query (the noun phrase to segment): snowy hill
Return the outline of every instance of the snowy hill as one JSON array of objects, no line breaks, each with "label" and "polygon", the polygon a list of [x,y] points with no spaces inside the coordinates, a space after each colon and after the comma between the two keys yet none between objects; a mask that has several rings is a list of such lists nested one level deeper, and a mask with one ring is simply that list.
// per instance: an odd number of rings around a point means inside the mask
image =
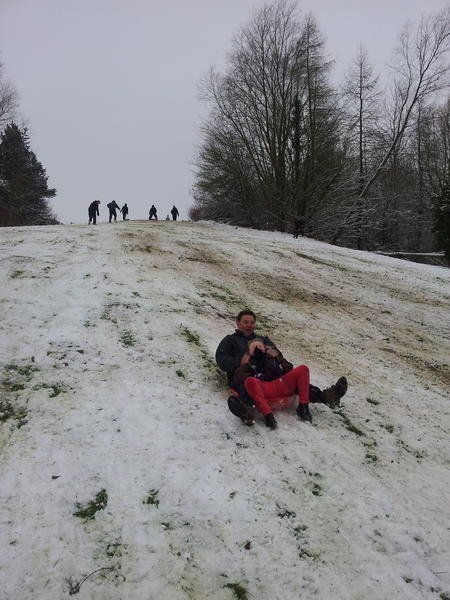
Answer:
[{"label": "snowy hill", "polygon": [[[395,599],[450,598],[449,418],[450,270],[336,247],[284,234],[254,231],[206,223],[128,222],[112,224],[1,229],[1,319],[0,528],[0,596],[2,600],[58,600],[74,597],[83,600],[199,600]],[[292,407],[276,414],[280,428],[271,432],[260,420],[249,429],[227,410],[224,379],[215,368],[214,353],[219,340],[233,331],[235,314],[247,306],[258,314],[259,333],[268,333],[291,362],[309,364],[312,382],[325,387],[345,373],[350,388],[339,411],[312,404],[313,425],[299,422]]]}]

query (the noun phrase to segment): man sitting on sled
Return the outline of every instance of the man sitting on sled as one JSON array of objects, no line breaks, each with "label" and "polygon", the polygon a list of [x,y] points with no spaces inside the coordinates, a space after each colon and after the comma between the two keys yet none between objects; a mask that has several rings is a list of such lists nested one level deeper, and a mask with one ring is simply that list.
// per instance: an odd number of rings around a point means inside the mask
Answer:
[{"label": "man sitting on sled", "polygon": [[285,360],[282,354],[267,336],[256,336],[255,331],[256,317],[252,310],[243,310],[237,317],[237,328],[234,334],[226,336],[220,343],[216,352],[216,361],[219,367],[227,373],[232,394],[228,399],[228,405],[232,413],[242,419],[246,424],[251,425],[254,421],[255,404],[263,415],[267,426],[274,430],[277,425],[271,409],[285,406],[293,394],[299,394],[299,404],[297,408],[297,414],[302,421],[313,421],[308,407],[309,401],[325,403],[332,408],[340,405],[340,398],[347,392],[347,380],[343,376],[332,386],[323,391],[309,383],[309,370],[304,364],[294,369],[292,364]]}]

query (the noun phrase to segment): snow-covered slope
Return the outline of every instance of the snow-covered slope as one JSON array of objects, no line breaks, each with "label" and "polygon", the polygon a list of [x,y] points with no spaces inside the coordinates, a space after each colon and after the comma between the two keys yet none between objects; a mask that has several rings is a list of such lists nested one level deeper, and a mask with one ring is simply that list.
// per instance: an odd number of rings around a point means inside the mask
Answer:
[{"label": "snow-covered slope", "polygon": [[[68,598],[107,600],[348,599],[399,599],[444,598],[450,593],[449,424],[449,337],[450,270],[335,247],[301,238],[205,223],[128,222],[108,225],[1,229],[1,318],[0,529],[0,596],[2,600],[58,600]],[[221,338],[233,331],[235,314],[246,306],[258,313],[259,332],[269,334],[293,363],[310,365],[312,382],[325,387],[345,373],[350,389],[339,411],[312,405],[313,425],[298,422],[293,407],[277,414],[278,430],[267,430],[261,421],[248,429],[227,410],[225,385],[214,364],[214,351]],[[91,518],[73,514],[93,507]]]}]

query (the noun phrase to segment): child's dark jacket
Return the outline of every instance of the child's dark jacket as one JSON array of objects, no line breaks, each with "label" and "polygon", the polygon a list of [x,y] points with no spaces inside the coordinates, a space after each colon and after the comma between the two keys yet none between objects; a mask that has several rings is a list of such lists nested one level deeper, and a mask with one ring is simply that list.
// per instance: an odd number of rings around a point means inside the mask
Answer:
[{"label": "child's dark jacket", "polygon": [[248,377],[256,377],[264,381],[272,381],[285,374],[293,369],[293,364],[289,362],[280,354],[278,357],[274,358],[266,357],[261,364],[257,364],[255,360],[252,358],[249,363],[238,367],[234,373],[232,381],[232,387],[238,389]]}]

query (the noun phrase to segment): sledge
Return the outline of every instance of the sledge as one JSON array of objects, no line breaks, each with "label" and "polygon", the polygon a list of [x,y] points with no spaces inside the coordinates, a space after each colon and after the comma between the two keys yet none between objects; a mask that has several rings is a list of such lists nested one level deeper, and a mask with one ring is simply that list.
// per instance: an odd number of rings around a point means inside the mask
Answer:
[{"label": "sledge", "polygon": [[[234,388],[229,388],[228,393],[229,393],[228,400],[228,407],[233,414],[242,420],[242,422],[248,426],[252,426],[255,422],[256,406],[253,402],[246,401],[245,399],[240,398],[238,393]],[[290,396],[284,396],[270,400],[270,404],[274,410],[280,410],[286,407],[295,396],[294,394]]]}]

